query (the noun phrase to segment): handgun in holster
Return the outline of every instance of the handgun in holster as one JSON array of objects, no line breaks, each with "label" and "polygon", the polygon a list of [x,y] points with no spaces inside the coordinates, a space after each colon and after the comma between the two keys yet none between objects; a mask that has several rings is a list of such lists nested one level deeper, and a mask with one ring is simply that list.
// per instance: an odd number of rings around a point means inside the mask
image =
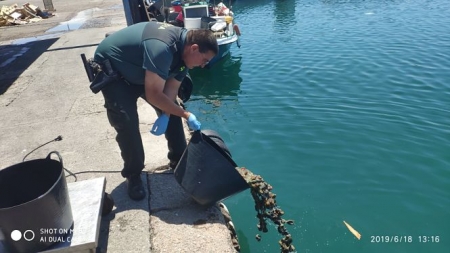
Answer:
[{"label": "handgun in holster", "polygon": [[91,82],[90,87],[91,91],[96,94],[109,84],[121,78],[118,72],[114,71],[109,60],[107,59],[101,63],[97,62],[92,59],[86,59],[85,54],[81,54],[81,56],[86,73],[90,82]]}]

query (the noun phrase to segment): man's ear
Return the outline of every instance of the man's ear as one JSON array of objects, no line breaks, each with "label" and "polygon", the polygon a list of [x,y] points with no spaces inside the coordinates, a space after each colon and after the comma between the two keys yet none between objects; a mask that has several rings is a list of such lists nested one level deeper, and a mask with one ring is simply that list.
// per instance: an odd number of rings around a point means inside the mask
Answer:
[{"label": "man's ear", "polygon": [[194,52],[199,50],[199,48],[198,44],[192,44],[191,46],[191,50]]}]

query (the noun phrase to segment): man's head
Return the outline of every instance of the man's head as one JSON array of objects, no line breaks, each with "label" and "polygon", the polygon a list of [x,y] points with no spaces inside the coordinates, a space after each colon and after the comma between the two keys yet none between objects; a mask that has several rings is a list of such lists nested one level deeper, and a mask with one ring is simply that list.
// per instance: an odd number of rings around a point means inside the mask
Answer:
[{"label": "man's head", "polygon": [[183,52],[183,60],[187,68],[191,69],[198,66],[203,67],[218,53],[218,46],[217,41],[212,31],[205,29],[197,29],[195,30],[189,30],[187,33],[184,51]]}]

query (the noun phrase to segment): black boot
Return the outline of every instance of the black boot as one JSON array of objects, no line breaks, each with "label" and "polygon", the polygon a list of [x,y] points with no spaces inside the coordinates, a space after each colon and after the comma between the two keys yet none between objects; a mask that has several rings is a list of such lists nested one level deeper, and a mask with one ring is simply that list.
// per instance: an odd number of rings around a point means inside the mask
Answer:
[{"label": "black boot", "polygon": [[146,195],[145,188],[144,190],[143,184],[141,179],[140,174],[136,174],[127,178],[127,182],[128,184],[127,189],[129,197],[133,200],[137,200],[136,201],[144,199]]},{"label": "black boot", "polygon": [[169,165],[169,169],[174,170],[175,170],[176,167],[178,163],[178,161],[170,161],[168,167]]}]

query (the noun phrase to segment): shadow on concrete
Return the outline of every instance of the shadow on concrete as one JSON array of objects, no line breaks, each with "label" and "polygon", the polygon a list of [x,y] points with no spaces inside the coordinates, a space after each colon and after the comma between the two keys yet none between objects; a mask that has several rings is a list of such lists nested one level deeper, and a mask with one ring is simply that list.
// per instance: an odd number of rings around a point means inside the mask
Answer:
[{"label": "shadow on concrete", "polygon": [[29,66],[45,52],[57,51],[98,46],[98,44],[90,44],[68,47],[64,47],[51,49],[47,49],[60,38],[52,38],[50,39],[40,40],[18,45],[8,45],[0,46],[0,53],[1,57],[0,66],[0,95],[5,93],[8,89]]},{"label": "shadow on concrete", "polygon": [[[224,218],[217,204],[211,207],[205,207],[198,204],[186,193],[176,181],[172,172],[165,171],[160,173],[143,172],[141,176],[147,192],[147,198],[141,201],[134,201],[130,199],[127,194],[127,183],[124,181],[115,187],[110,194],[114,201],[115,205],[112,211],[101,219],[98,245],[96,249],[96,253],[104,253],[108,251],[109,240],[112,232],[111,224],[121,225],[121,222],[126,222],[123,216],[118,214],[125,211],[132,210],[140,210],[147,211],[150,219],[150,226],[156,225],[153,229],[164,231],[170,231],[170,229],[174,229],[173,225],[192,225],[194,228],[206,224],[224,224]],[[156,223],[152,224],[153,219]]]},{"label": "shadow on concrete", "polygon": [[114,219],[114,215],[115,214],[111,213],[101,218],[100,229],[98,243],[96,250],[96,253],[102,253],[107,252],[108,245],[109,239],[109,233],[111,220]]},{"label": "shadow on concrete", "polygon": [[[115,218],[115,214],[125,211],[130,210],[137,210],[141,209],[142,210],[149,211],[148,199],[149,197],[148,191],[146,199],[139,201],[135,201],[130,199],[127,193],[127,184],[125,181],[121,183],[115,188],[114,188],[110,194],[114,201],[114,208],[111,213],[106,216],[111,218],[111,220]],[[144,186],[146,183],[146,179],[143,179]],[[145,177],[143,174],[141,177]]]},{"label": "shadow on concrete", "polygon": [[28,67],[47,50],[50,46],[54,44],[59,38],[53,38],[49,39],[41,40],[19,45],[8,45],[0,46],[0,53],[1,57],[0,68],[0,95],[5,93],[9,88]]},{"label": "shadow on concrete", "polygon": [[[149,194],[147,194],[147,199],[140,201],[134,201],[129,198],[127,194],[127,185],[125,181],[114,188],[110,194],[114,201],[114,205],[113,209],[110,213],[106,215],[101,218],[100,229],[98,243],[96,250],[96,253],[102,253],[107,252],[108,244],[109,240],[109,236],[111,221],[115,219],[117,214],[124,211],[131,210],[135,210],[140,209],[149,212],[149,202],[148,198]],[[141,175],[144,185],[146,182],[145,175]],[[120,223],[120,217],[119,219],[119,225]]]},{"label": "shadow on concrete", "polygon": [[223,223],[223,217],[220,212],[220,208],[216,205],[210,206],[202,206],[195,202],[178,183],[172,173],[148,173],[148,178],[150,193],[150,212],[152,219],[156,218],[168,224],[177,225],[183,224],[196,226],[208,223]]}]

